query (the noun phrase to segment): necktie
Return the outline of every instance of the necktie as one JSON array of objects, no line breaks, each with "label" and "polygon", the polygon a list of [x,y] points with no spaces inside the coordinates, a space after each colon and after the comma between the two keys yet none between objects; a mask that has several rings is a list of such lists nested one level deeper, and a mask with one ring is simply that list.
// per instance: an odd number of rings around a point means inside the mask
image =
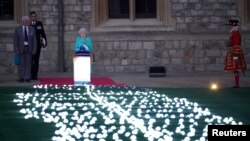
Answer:
[{"label": "necktie", "polygon": [[26,42],[28,42],[28,36],[27,31],[27,27],[24,28],[24,35],[25,33],[24,37],[25,35],[24,40]]}]

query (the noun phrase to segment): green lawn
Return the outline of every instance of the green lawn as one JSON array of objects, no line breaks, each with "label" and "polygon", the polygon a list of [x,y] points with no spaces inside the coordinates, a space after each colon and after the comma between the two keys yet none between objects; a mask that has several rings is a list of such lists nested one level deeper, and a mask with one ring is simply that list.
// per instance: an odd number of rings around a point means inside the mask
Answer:
[{"label": "green lawn", "polygon": [[[222,119],[234,119],[227,124],[238,123],[250,124],[250,96],[248,93],[250,88],[231,89],[231,88],[220,89],[215,91],[203,88],[148,88],[126,87],[96,87],[88,92],[85,87],[59,88],[52,87],[46,88],[16,87],[0,87],[0,141],[43,141],[62,139],[62,135],[68,136],[76,140],[82,140],[88,138],[92,140],[98,140],[102,139],[109,140],[119,139],[124,140],[130,140],[134,138],[140,141],[150,140],[163,139],[169,136],[176,140],[184,139],[190,131],[190,127],[196,130],[194,135],[190,136],[190,140],[200,139],[207,124],[226,124]],[[179,123],[183,124],[182,132],[177,132],[178,127],[181,127]],[[205,120],[211,119],[210,123]],[[20,96],[15,94],[20,92]]]}]

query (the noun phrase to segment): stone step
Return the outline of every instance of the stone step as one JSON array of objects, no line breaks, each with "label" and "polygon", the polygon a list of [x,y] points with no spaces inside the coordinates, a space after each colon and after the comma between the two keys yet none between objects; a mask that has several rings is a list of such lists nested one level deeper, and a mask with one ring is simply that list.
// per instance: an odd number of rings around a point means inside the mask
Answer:
[{"label": "stone step", "polygon": [[13,33],[0,33],[0,43],[12,43],[13,41],[13,35],[14,37]]},{"label": "stone step", "polygon": [[0,26],[0,32],[1,30],[0,35],[0,43],[12,43],[13,41],[13,36],[15,28],[19,25],[20,24],[18,24],[13,21],[1,21]]},{"label": "stone step", "polygon": [[15,27],[1,27],[0,25],[0,29],[1,33],[14,33]]},{"label": "stone step", "polygon": [[0,30],[2,34],[9,33],[14,33],[15,27],[16,27],[20,24],[14,23],[14,21],[1,21],[0,26]]}]

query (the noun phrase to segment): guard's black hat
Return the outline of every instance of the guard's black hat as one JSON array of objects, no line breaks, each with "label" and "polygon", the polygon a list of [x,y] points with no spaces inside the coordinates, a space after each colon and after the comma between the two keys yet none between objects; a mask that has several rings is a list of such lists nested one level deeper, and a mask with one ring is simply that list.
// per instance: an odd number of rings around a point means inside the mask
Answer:
[{"label": "guard's black hat", "polygon": [[238,20],[234,20],[230,19],[228,25],[233,26],[239,26],[239,21]]}]

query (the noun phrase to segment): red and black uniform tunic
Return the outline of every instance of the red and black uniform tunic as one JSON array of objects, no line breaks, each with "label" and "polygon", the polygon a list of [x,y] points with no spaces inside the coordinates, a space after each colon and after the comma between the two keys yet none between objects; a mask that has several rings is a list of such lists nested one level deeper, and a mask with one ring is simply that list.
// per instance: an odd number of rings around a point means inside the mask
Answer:
[{"label": "red and black uniform tunic", "polygon": [[233,71],[233,72],[245,70],[247,69],[245,60],[244,55],[240,47],[241,47],[241,35],[239,31],[233,31],[231,36],[229,40],[229,49],[226,56],[224,70],[227,71]]}]

